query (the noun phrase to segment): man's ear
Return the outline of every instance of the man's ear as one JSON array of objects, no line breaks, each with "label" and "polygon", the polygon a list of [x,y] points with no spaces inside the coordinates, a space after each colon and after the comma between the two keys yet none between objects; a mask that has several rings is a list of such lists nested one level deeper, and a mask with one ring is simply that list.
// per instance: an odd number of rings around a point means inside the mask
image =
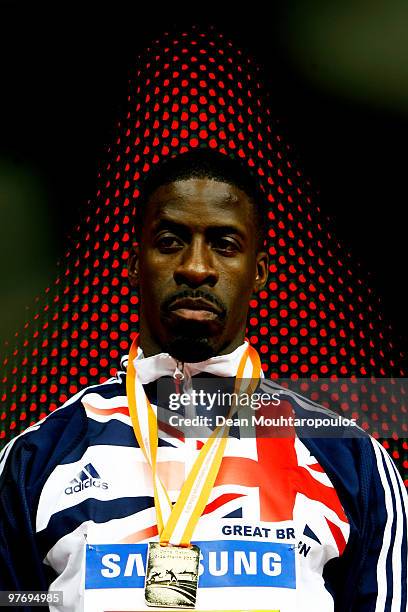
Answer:
[{"label": "man's ear", "polygon": [[132,287],[136,287],[139,282],[139,255],[140,251],[139,249],[139,245],[133,245],[129,255],[128,262],[128,274],[129,282]]},{"label": "man's ear", "polygon": [[268,277],[269,267],[269,257],[267,252],[261,251],[257,253],[256,260],[256,273],[253,290],[255,293],[262,289],[266,285]]}]

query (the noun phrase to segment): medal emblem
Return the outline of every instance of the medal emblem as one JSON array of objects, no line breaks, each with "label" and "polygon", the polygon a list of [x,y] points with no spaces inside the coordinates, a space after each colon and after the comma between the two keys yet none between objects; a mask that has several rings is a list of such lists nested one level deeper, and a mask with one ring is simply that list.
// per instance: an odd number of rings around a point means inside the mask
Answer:
[{"label": "medal emblem", "polygon": [[195,544],[190,547],[170,546],[162,546],[157,542],[149,543],[146,567],[145,590],[145,600],[147,605],[160,607],[195,608],[198,583],[198,574],[200,550]]}]

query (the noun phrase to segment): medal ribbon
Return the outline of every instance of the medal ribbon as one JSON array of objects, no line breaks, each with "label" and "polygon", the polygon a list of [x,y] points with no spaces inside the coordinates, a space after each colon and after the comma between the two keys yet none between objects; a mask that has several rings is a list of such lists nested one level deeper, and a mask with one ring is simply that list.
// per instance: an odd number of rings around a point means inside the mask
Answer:
[{"label": "medal ribbon", "polygon": [[[145,457],[152,470],[155,506],[160,545],[189,546],[196,525],[207,503],[221,464],[228,436],[229,426],[225,424],[216,428],[201,449],[186,480],[183,485],[176,503],[172,505],[167,492],[157,473],[158,426],[156,415],[146,395],[142,384],[138,378],[134,362],[137,355],[137,336],[131,346],[127,368],[126,383],[129,411],[136,438]],[[261,365],[258,353],[254,348],[248,345],[239,362],[234,388],[234,394],[253,393],[261,374]],[[236,404],[233,402],[226,418],[231,418],[236,409]],[[244,372],[250,381],[246,386],[242,380]]]}]

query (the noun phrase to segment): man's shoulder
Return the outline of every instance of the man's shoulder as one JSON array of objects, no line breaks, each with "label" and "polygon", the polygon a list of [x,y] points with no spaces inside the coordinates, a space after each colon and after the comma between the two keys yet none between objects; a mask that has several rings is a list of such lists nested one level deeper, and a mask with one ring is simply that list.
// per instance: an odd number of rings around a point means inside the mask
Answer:
[{"label": "man's shoulder", "polygon": [[270,396],[277,395],[283,400],[289,400],[295,413],[301,415],[308,415],[312,418],[319,416],[328,418],[341,416],[341,410],[338,411],[334,410],[335,406],[331,408],[315,401],[310,397],[318,386],[316,382],[314,385],[312,380],[309,385],[305,385],[309,388],[309,395],[306,395],[307,391],[299,392],[299,389],[302,389],[302,381],[295,381],[286,380],[281,383],[276,380],[265,378],[261,380],[259,390],[263,393],[269,394]]},{"label": "man's shoulder", "polygon": [[278,381],[264,379],[260,386],[260,391],[278,399],[286,409],[280,412],[287,417],[288,413],[293,415],[293,433],[319,462],[333,477],[356,482],[369,477],[379,459],[377,451],[380,444],[368,433],[358,426],[358,422],[340,411],[334,410],[316,402],[304,395],[293,389],[290,384],[281,385]]},{"label": "man's shoulder", "polygon": [[124,372],[118,372],[115,376],[101,383],[83,388],[56,409],[9,441],[0,454],[0,477],[5,471],[7,466],[12,462],[16,465],[28,461],[30,465],[30,474],[35,477],[52,467],[57,465],[71,452],[79,445],[86,445],[88,422],[85,407],[88,398],[97,396],[103,401],[108,401],[125,393]]},{"label": "man's shoulder", "polygon": [[[317,461],[327,474],[345,506],[350,517],[362,517],[370,515],[374,503],[378,515],[388,516],[387,504],[392,500],[401,505],[401,512],[406,513],[407,496],[405,488],[395,463],[380,442],[358,426],[335,426],[330,422],[339,418],[341,410],[337,412],[315,402],[292,389],[288,389],[277,382],[265,379],[260,386],[263,392],[279,394],[279,398],[286,400],[293,411],[294,416],[311,420],[311,426],[295,428],[298,440]],[[317,421],[329,420],[329,425],[319,429],[314,426]]]},{"label": "man's shoulder", "polygon": [[259,387],[260,393],[265,394],[265,399],[268,395],[278,405],[289,406],[293,415],[293,424],[299,437],[316,438],[329,438],[341,440],[354,439],[359,440],[361,444],[366,445],[370,440],[370,434],[359,426],[358,419],[342,410],[339,401],[331,407],[315,401],[308,396],[298,392],[299,385],[289,382],[282,384],[272,379],[263,379]]}]

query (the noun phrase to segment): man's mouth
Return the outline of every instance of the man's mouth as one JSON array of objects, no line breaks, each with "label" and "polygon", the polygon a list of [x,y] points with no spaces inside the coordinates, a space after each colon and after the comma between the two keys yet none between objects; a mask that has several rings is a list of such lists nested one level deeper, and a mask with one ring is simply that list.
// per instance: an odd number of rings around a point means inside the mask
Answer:
[{"label": "man's mouth", "polygon": [[171,314],[181,319],[200,321],[212,321],[219,318],[222,313],[220,309],[215,304],[200,297],[196,298],[179,298],[170,303],[168,310]]}]

